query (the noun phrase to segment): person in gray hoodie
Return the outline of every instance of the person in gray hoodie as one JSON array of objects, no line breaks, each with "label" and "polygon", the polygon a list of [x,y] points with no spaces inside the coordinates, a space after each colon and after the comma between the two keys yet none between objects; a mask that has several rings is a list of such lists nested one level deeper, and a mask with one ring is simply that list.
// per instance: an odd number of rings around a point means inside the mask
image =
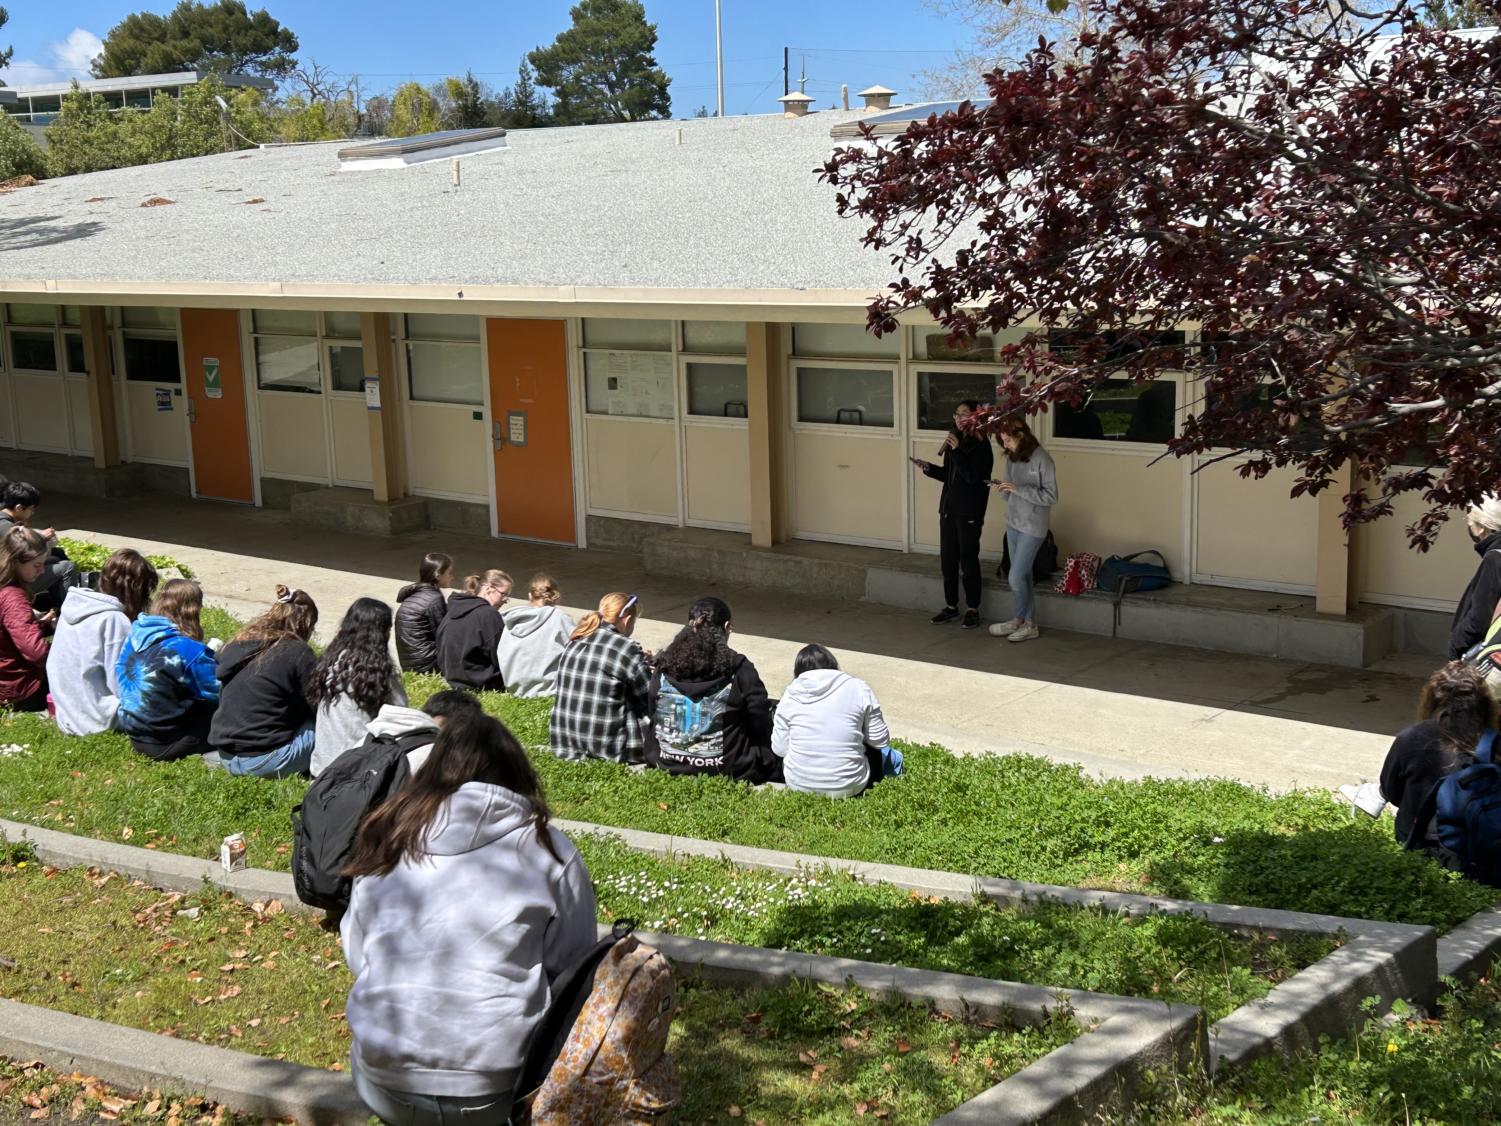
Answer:
[{"label": "person in gray hoodie", "polygon": [[80,587],[71,588],[64,598],[54,639],[47,661],[47,675],[59,730],[72,735],[94,735],[114,728],[121,697],[117,665],[134,621],[148,605],[157,584],[157,572],[140,553],[126,547],[111,554],[102,566],[98,591]]},{"label": "person in gray hoodie", "polygon": [[363,596],[351,604],[336,634],[316,664],[307,686],[306,699],[315,712],[315,743],[308,770],[315,778],[342,754],[364,742],[369,724],[385,704],[405,705],[408,699],[389,650],[393,613],[384,602]]},{"label": "person in gray hoodie", "polygon": [[1013,617],[1005,622],[992,624],[987,632],[1015,643],[1035,639],[1040,635],[1035,619],[1033,564],[1048,534],[1051,508],[1058,503],[1059,495],[1055,465],[1050,455],[1040,445],[1024,418],[1011,415],[999,424],[998,437],[1006,456],[1004,480],[995,483],[993,488],[1007,500],[1005,532],[1011,566],[1007,581],[1013,595]]},{"label": "person in gray hoodie", "polygon": [[564,648],[570,639],[575,623],[560,607],[561,595],[552,577],[540,572],[530,580],[527,605],[511,610],[503,615],[504,629],[497,646],[497,666],[509,694],[525,698],[555,695],[557,669]]},{"label": "person in gray hoodie", "polygon": [[590,875],[572,842],[548,824],[549,814],[536,774],[514,734],[489,716],[474,713],[450,717],[438,736],[427,764],[408,784],[369,816],[359,830],[347,872],[354,877],[350,905],[340,924],[344,954],[355,980],[344,1007],[351,1036],[351,1072],[356,1090],[372,1112],[388,1123],[435,1126],[462,1120],[470,1126],[501,1126],[509,1120],[515,1085],[533,1031],[552,1000],[552,983],[596,943],[596,905]]}]

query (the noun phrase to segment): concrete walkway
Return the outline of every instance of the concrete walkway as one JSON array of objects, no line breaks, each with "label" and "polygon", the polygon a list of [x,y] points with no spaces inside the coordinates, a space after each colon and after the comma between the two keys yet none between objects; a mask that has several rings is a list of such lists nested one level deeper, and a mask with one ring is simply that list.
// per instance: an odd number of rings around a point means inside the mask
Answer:
[{"label": "concrete walkway", "polygon": [[861,602],[830,602],[735,586],[693,586],[645,573],[640,557],[434,532],[396,538],[371,538],[297,526],[285,512],[170,498],[112,500],[48,495],[39,519],[63,534],[174,555],[194,568],[210,600],[245,615],[260,611],[279,582],[309,590],[324,613],[319,635],[330,635],[345,607],[361,594],[389,599],[413,577],[423,552],[442,549],[455,557],[457,573],[493,566],[508,570],[521,588],[538,569],[552,573],[571,608],[588,607],[611,589],[638,594],[645,614],[637,636],[654,649],[671,639],[696,596],[713,593],[728,600],[735,613],[734,645],[753,660],[774,697],[785,689],[796,649],[813,640],[835,648],[845,669],[871,683],[897,736],[940,744],[960,753],[1028,752],[1079,765],[1102,777],[1227,777],[1280,790],[1297,785],[1329,788],[1377,776],[1392,735],[1409,721],[1430,660],[1397,656],[1363,671],[1051,631],[1035,642],[1013,646],[979,631],[929,625],[924,615]]}]

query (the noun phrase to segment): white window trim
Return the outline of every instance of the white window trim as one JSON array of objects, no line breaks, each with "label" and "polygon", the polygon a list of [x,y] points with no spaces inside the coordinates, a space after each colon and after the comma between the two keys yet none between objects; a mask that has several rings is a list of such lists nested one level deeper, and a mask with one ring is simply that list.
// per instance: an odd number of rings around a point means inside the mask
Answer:
[{"label": "white window trim", "polygon": [[[685,426],[713,428],[744,429],[748,427],[748,417],[740,418],[729,416],[702,415],[690,413],[690,390],[688,384],[688,365],[699,363],[713,363],[723,365],[738,365],[746,370],[748,387],[748,363],[745,354],[695,353],[679,351],[677,355],[678,389],[681,416]],[[714,525],[730,529],[731,525]],[[682,322],[676,322],[681,333]]]},{"label": "white window trim", "polygon": [[[788,355],[787,366],[789,422],[793,431],[840,435],[851,435],[875,439],[899,439],[904,436],[903,397],[897,386],[901,367],[900,358],[888,361],[829,358],[811,358]],[[823,367],[887,372],[892,380],[893,406],[893,422],[890,426],[845,425],[834,423],[813,423],[801,421],[798,417],[798,381],[800,370],[806,368]]]},{"label": "white window trim", "polygon": [[656,350],[586,347],[580,349],[580,370],[582,382],[583,410],[586,418],[591,418],[677,425],[684,411],[680,402],[675,402],[673,415],[667,416],[622,415],[590,410],[588,404],[588,380],[587,357],[591,354],[635,356],[640,355],[656,357],[665,356],[672,357],[675,366],[674,387],[675,398],[681,398],[683,373],[677,349]]},{"label": "white window trim", "polygon": [[[910,375],[912,399],[911,404],[912,436],[947,433],[947,427],[934,428],[921,426],[918,408],[918,377],[925,372],[935,374],[987,373],[992,376],[995,386],[1011,370],[1004,365],[985,362],[938,361],[909,359],[907,365]],[[994,401],[994,386],[991,399],[982,403],[983,407]]]},{"label": "white window trim", "polygon": [[[403,388],[402,393],[408,403],[430,406],[445,406],[471,410],[483,410],[488,420],[488,370],[486,360],[487,335],[483,318],[477,316],[473,318],[479,325],[478,337],[473,340],[444,337],[412,336],[408,334],[407,313],[396,314],[394,344],[399,353]],[[452,344],[472,346],[477,350],[480,379],[480,397],[474,402],[455,402],[414,398],[412,383],[412,370],[408,345],[413,342],[422,343]]]}]

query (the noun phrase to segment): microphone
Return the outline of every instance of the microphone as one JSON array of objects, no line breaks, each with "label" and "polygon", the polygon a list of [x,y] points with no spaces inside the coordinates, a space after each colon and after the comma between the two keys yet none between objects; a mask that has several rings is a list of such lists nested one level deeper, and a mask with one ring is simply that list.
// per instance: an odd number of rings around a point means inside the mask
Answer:
[{"label": "microphone", "polygon": [[[936,456],[942,457],[948,452],[949,448],[946,441],[939,449]],[[962,437],[957,430],[951,428],[949,432],[951,436]]]}]

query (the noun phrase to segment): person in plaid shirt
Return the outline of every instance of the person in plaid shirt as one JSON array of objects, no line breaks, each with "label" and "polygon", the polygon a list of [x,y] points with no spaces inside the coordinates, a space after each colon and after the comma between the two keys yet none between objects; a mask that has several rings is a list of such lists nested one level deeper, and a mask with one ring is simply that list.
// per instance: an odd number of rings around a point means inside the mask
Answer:
[{"label": "person in plaid shirt", "polygon": [[645,654],[631,636],[640,613],[637,596],[616,592],[603,597],[597,613],[584,614],[563,652],[557,671],[557,694],[550,720],[550,747],[559,758],[574,760],[596,758],[629,763],[644,762],[644,726],[648,721],[649,670]]}]

